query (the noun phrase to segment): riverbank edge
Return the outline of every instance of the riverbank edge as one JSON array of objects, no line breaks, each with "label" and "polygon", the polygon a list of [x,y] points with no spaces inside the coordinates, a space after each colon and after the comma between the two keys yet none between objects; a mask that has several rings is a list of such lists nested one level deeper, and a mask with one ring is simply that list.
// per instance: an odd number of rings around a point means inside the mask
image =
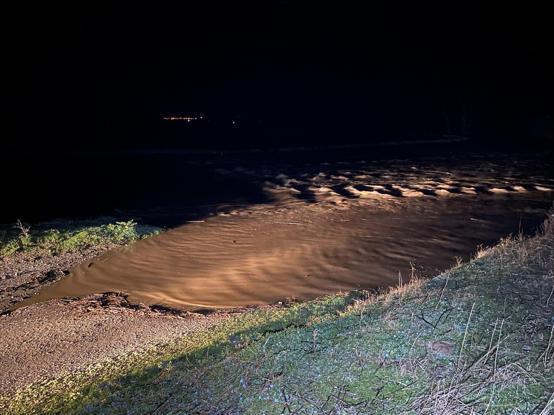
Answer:
[{"label": "riverbank edge", "polygon": [[[358,292],[344,293],[296,304],[261,307],[231,316],[208,330],[201,330],[176,341],[92,365],[81,371],[24,388],[11,397],[0,400],[0,407],[10,414],[35,413],[149,413],[182,410],[200,413],[278,413],[299,410],[310,413],[337,409],[363,411],[378,408],[409,413],[431,413],[440,407],[500,414],[508,407],[527,413],[548,414],[554,405],[554,341],[552,337],[554,318],[554,232],[551,213],[540,233],[532,237],[503,240],[496,246],[480,253],[470,262],[453,268],[430,280],[419,280],[378,293]],[[351,362],[347,377],[342,368],[345,362]]]}]

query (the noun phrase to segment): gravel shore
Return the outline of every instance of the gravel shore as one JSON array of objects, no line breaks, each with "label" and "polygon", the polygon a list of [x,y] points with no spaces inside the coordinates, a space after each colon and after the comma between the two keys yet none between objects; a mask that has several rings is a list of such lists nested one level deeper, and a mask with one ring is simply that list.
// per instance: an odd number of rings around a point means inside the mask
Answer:
[{"label": "gravel shore", "polygon": [[2,372],[0,379],[0,396],[8,396],[17,390],[32,383],[49,379],[122,354],[143,349],[179,338],[197,330],[211,327],[229,314],[217,313],[206,316],[199,314],[188,314],[178,315],[145,307],[131,308],[127,307],[124,298],[116,295],[106,296],[98,295],[70,302],[54,301],[33,305],[0,317],[0,365]]}]

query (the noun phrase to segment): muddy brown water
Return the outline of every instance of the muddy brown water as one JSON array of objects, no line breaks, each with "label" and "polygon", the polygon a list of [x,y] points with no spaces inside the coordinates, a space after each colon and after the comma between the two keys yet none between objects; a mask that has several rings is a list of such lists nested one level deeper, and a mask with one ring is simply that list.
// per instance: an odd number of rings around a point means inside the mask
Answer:
[{"label": "muddy brown water", "polygon": [[121,249],[117,249],[73,269],[69,277],[46,288],[23,305],[55,298],[113,291],[128,293],[131,301],[163,305],[185,309],[220,308],[272,303],[289,298],[309,298],[345,290],[370,288],[397,284],[400,276],[406,282],[414,269],[422,275],[432,275],[453,265],[458,257],[465,259],[474,254],[479,244],[492,244],[508,234],[522,230],[531,231],[541,222],[552,201],[552,193],[545,190],[513,191],[509,193],[465,194],[453,193],[449,196],[396,197],[389,194],[368,192],[365,198],[342,198],[322,185],[319,192],[321,197],[315,204],[294,198],[276,197],[277,202],[229,211],[195,223],[189,223]]},{"label": "muddy brown water", "polygon": [[460,258],[467,260],[482,245],[491,245],[507,235],[535,231],[553,202],[554,180],[539,171],[535,163],[477,160],[447,165],[434,161],[413,165],[406,161],[341,163],[302,164],[247,168],[219,169],[217,174],[233,176],[235,180],[251,182],[267,195],[265,203],[219,209],[202,221],[185,224],[127,247],[111,251],[72,270],[68,277],[49,286],[19,306],[56,298],[114,291],[127,293],[131,301],[189,309],[234,307],[278,302],[290,298],[305,299],[339,291],[390,286],[409,279],[414,269],[420,275],[431,276],[450,267]]}]

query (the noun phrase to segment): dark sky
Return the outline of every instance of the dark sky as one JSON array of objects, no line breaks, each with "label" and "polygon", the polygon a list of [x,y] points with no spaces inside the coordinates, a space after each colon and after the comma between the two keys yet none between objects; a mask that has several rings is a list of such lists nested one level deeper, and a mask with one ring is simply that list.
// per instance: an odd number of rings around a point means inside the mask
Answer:
[{"label": "dark sky", "polygon": [[[38,7],[23,3],[3,12],[3,65],[7,72],[2,100],[8,147],[31,149],[136,147],[169,145],[182,147],[242,143],[258,145],[298,142],[356,142],[454,133],[497,139],[509,135],[525,140],[531,136],[541,138],[552,136],[553,95],[552,32],[546,9],[521,3],[518,9],[501,2],[486,8],[470,2],[442,2],[440,6],[415,2],[381,2],[386,5],[359,6],[378,2],[227,1],[167,2],[138,0],[126,2],[43,2]],[[209,121],[197,126],[170,130],[160,120],[160,114],[205,114]],[[238,120],[240,127],[231,127],[231,120]]]}]

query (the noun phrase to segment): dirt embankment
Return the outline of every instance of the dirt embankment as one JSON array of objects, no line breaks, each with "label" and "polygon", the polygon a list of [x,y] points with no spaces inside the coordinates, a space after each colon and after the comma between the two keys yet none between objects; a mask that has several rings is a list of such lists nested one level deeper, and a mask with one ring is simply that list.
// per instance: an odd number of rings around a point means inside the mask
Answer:
[{"label": "dirt embankment", "polygon": [[116,246],[114,245],[95,246],[71,252],[67,252],[57,255],[35,252],[23,252],[0,258],[0,313],[4,313],[19,302],[36,294],[39,290],[69,274],[71,268],[104,252]]}]

